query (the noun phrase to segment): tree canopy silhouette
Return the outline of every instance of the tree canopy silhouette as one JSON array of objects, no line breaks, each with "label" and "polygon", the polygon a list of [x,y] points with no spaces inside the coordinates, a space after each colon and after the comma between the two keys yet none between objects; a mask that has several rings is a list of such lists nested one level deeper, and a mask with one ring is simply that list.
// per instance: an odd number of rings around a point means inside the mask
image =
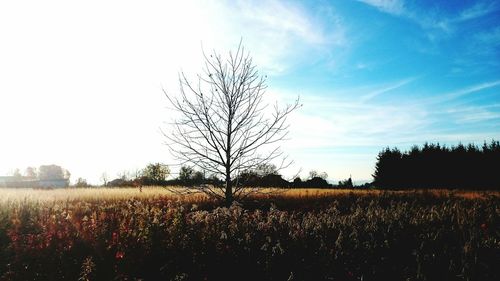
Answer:
[{"label": "tree canopy silhouette", "polygon": [[489,144],[485,142],[482,147],[471,144],[466,145],[460,144],[456,146],[448,147],[437,144],[425,144],[421,147],[415,146],[408,151],[402,152],[396,148],[386,148],[378,154],[374,175],[374,186],[393,189],[416,188],[441,188],[500,189],[500,174],[497,170],[500,165],[500,142],[493,140]]},{"label": "tree canopy silhouette", "polygon": [[150,163],[141,171],[140,182],[141,184],[148,185],[160,185],[164,184],[167,178],[170,174],[170,170],[168,166],[164,164],[160,163]]}]

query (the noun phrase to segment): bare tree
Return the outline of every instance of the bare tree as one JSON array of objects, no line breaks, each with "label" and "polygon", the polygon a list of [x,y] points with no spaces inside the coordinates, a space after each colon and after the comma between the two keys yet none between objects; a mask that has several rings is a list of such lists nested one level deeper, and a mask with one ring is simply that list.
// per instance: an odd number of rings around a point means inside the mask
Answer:
[{"label": "bare tree", "polygon": [[27,167],[25,171],[25,175],[26,177],[34,179],[37,178],[37,169],[34,167]]},{"label": "bare tree", "polygon": [[109,179],[108,174],[105,172],[103,172],[100,177],[100,179],[103,183],[104,188],[106,186],[107,186]]},{"label": "bare tree", "polygon": [[179,77],[180,95],[173,95],[163,91],[176,112],[181,116],[173,121],[171,132],[163,132],[172,155],[182,162],[181,165],[189,164],[209,173],[222,176],[224,185],[203,185],[196,188],[211,196],[224,200],[230,205],[234,199],[246,195],[248,190],[238,184],[236,179],[240,173],[280,159],[280,164],[277,169],[282,169],[291,164],[280,149],[279,142],[285,139],[288,133],[287,117],[291,112],[300,107],[298,97],[294,103],[280,108],[277,104],[271,109],[263,100],[266,88],[265,77],[260,76],[250,57],[240,44],[235,53],[231,53],[225,60],[214,51],[210,56],[204,53],[205,63],[203,73],[198,75],[197,83],[191,83],[181,71]]},{"label": "bare tree", "polygon": [[318,177],[318,172],[315,170],[311,170],[309,173],[309,179],[311,179],[317,177]]}]

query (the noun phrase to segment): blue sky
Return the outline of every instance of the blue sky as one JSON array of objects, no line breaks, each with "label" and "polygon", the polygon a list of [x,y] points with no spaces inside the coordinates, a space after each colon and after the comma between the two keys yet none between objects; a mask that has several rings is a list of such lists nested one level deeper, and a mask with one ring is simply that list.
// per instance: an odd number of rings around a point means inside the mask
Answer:
[{"label": "blue sky", "polygon": [[0,174],[7,174],[14,169],[56,163],[71,171],[73,180],[81,176],[97,184],[100,174],[106,172],[111,178],[122,172],[140,169],[150,162],[174,163],[159,132],[171,116],[161,89],[177,92],[177,73],[182,70],[191,75],[200,72],[202,64],[201,47],[223,53],[234,49],[242,38],[261,74],[268,76],[268,102],[287,103],[300,96],[303,107],[290,118],[290,139],[282,147],[296,163],[287,174],[302,168],[304,178],[310,170],[326,171],[334,181],[353,176],[353,180],[370,180],[377,153],[386,146],[408,147],[428,141],[449,144],[489,141],[500,137],[500,1],[432,1],[366,0],[355,1],[147,1],[136,3],[125,1],[88,1],[81,3],[62,1],[5,1],[0,4],[0,80],[0,123],[4,133],[0,143]]}]

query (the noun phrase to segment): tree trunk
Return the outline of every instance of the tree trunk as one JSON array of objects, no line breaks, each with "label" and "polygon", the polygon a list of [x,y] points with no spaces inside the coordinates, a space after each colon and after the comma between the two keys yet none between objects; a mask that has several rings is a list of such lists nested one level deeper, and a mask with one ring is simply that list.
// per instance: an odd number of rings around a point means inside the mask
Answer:
[{"label": "tree trunk", "polygon": [[226,182],[225,195],[225,199],[227,207],[230,207],[233,201],[232,185],[231,180],[229,169],[230,168],[226,168]]},{"label": "tree trunk", "polygon": [[229,114],[227,128],[227,141],[226,146],[227,144],[226,157],[226,186],[225,195],[226,203],[227,207],[230,207],[233,201],[232,185],[231,180],[231,140],[232,134],[231,136],[232,128],[232,115],[231,106],[228,107]]}]

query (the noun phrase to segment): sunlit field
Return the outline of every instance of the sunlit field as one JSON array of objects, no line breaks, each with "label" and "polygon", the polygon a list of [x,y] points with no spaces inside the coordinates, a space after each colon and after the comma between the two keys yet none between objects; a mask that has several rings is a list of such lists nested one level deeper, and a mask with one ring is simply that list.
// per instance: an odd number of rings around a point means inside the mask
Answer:
[{"label": "sunlit field", "polygon": [[0,188],[0,280],[499,280],[498,257],[500,253],[500,197],[498,192],[480,192],[433,190],[427,191],[333,190],[313,189],[291,190],[267,189],[228,208],[200,194],[180,196],[162,187],[143,187],[142,191],[138,188],[104,188],[37,190]]},{"label": "sunlit field", "polygon": [[[177,187],[167,187],[151,186],[140,189],[137,187],[115,188],[75,188],[53,189],[11,188],[0,188],[0,201],[15,201],[19,200],[38,201],[72,201],[76,200],[89,201],[96,201],[123,200],[133,198],[141,199],[162,197],[179,200],[187,199],[192,200],[201,200],[207,198],[201,193],[196,193],[182,196],[175,192],[176,190],[183,191]],[[252,195],[252,198],[272,197],[291,198],[303,198],[332,197],[344,195],[369,196],[377,196],[383,193],[397,195],[420,194],[430,194],[439,197],[459,197],[472,199],[493,196],[500,197],[500,191],[482,191],[450,190],[442,189],[391,191],[356,189],[316,189],[312,188],[304,189],[276,189],[264,188]]]},{"label": "sunlit field", "polygon": [[171,196],[175,195],[168,189],[161,187],[149,187],[141,189],[131,187],[129,188],[75,188],[53,189],[42,189],[20,188],[0,188],[0,200],[4,201],[11,200],[23,200],[46,201],[51,201],[55,200],[60,201],[71,200],[69,201],[77,200],[90,201],[101,200],[119,200],[128,199],[133,197],[138,198],[149,198]]}]

